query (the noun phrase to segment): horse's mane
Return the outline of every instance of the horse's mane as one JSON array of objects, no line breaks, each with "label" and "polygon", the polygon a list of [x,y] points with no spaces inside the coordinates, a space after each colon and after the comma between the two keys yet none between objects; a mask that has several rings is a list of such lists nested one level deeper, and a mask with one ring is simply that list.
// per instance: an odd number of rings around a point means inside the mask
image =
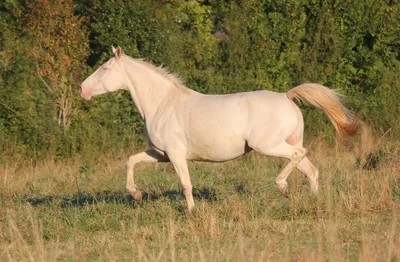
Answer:
[{"label": "horse's mane", "polygon": [[127,56],[124,56],[130,59],[131,61],[136,62],[156,72],[169,80],[180,90],[187,93],[196,92],[184,86],[184,82],[183,81],[178,74],[174,73],[170,73],[168,69],[162,66],[157,66],[152,63],[152,62],[145,59],[135,59],[131,57]]}]

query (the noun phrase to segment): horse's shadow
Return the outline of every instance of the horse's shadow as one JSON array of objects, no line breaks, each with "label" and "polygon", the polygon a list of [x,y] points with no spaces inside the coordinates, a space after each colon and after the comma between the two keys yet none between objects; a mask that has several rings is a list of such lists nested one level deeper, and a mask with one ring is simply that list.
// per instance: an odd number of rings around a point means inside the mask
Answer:
[{"label": "horse's shadow", "polygon": [[[97,193],[79,192],[71,196],[56,196],[58,195],[31,197],[27,196],[23,197],[20,200],[28,202],[31,206],[51,206],[55,205],[61,208],[66,208],[81,207],[89,205],[96,205],[100,203],[116,204],[136,206],[135,200],[133,198],[130,194],[120,191],[102,191]],[[169,190],[160,194],[145,192],[143,192],[143,203],[159,200],[161,198],[167,198],[174,201],[183,199],[184,197],[183,192],[178,190]],[[193,197],[196,199],[208,202],[215,202],[217,199],[217,195],[215,189],[205,188],[193,188]]]}]

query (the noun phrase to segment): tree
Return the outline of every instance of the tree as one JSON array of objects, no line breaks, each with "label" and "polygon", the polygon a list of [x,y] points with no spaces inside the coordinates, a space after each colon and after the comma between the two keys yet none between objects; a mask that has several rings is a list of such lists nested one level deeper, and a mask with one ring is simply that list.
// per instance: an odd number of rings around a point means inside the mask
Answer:
[{"label": "tree", "polygon": [[83,24],[85,17],[79,17],[74,14],[74,5],[72,0],[34,0],[28,6],[26,33],[30,37],[31,41],[27,46],[26,50],[28,54],[34,61],[36,65],[36,70],[43,84],[54,97],[54,101],[58,107],[57,118],[58,124],[63,126],[64,131],[68,129],[71,123],[70,115],[74,113],[74,95],[73,88],[79,85],[85,65],[85,61],[88,55],[88,34]]}]

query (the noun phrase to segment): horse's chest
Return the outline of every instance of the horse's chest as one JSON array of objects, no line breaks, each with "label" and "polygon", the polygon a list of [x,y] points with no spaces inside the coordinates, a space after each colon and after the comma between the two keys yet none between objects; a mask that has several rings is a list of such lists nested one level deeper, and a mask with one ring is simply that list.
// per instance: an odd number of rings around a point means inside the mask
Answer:
[{"label": "horse's chest", "polygon": [[158,123],[157,122],[146,125],[146,135],[150,146],[160,151],[166,152],[169,149],[174,149],[177,147],[183,148],[183,135],[179,128],[173,126],[169,123]]}]

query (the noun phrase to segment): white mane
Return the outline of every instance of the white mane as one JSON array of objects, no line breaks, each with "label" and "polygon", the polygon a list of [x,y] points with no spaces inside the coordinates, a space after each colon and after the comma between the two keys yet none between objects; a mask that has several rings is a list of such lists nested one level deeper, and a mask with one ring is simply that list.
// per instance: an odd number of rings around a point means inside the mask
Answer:
[{"label": "white mane", "polygon": [[136,59],[130,58],[137,62],[149,68],[149,69],[153,69],[153,70],[167,78],[177,85],[184,85],[184,83],[183,81],[178,74],[169,72],[168,68],[163,67],[162,65],[160,66],[156,66],[150,61],[143,59]]},{"label": "white mane", "polygon": [[180,76],[176,73],[170,73],[168,68],[166,68],[161,65],[162,66],[157,66],[152,63],[152,62],[147,60],[143,58],[137,59],[125,55],[125,57],[132,61],[132,62],[136,62],[155,71],[169,80],[179,87],[183,87],[187,89],[188,88],[184,86],[184,82]]},{"label": "white mane", "polygon": [[163,66],[156,66],[149,61],[148,61],[144,59],[136,59],[125,55],[131,62],[135,62],[147,67],[147,68],[156,72],[160,75],[166,78],[172,82],[180,91],[187,93],[197,93],[197,92],[185,86],[183,81],[178,74],[168,72],[168,68],[164,68]]}]

